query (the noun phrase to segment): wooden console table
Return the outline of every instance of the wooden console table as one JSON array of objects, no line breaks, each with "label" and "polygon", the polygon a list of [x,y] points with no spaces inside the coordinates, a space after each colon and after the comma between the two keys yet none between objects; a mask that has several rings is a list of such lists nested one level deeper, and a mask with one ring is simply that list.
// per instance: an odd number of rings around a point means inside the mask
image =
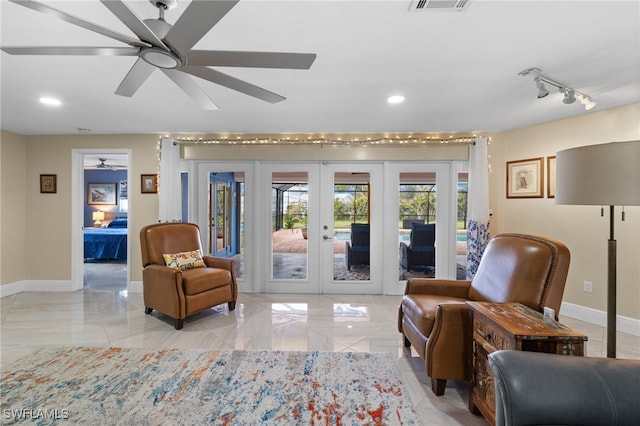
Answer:
[{"label": "wooden console table", "polygon": [[473,329],[472,375],[469,392],[469,410],[476,414],[481,413],[491,424],[495,424],[495,403],[493,375],[488,364],[488,354],[498,350],[517,350],[570,355],[584,356],[586,336],[552,319],[546,318],[540,313],[521,304],[511,303],[466,302],[472,311]]}]

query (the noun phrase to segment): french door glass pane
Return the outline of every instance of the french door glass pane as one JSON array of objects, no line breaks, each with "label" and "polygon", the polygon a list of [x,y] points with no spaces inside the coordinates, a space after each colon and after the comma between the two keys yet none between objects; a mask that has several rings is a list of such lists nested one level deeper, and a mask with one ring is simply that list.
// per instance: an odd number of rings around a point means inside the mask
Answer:
[{"label": "french door glass pane", "polygon": [[243,172],[215,172],[209,174],[210,190],[210,200],[209,220],[210,226],[208,247],[209,251],[216,256],[232,258],[236,261],[236,275],[238,279],[244,279],[244,244],[245,240],[244,229],[244,206],[245,202],[244,195],[245,185]]},{"label": "french door glass pane", "polygon": [[435,277],[435,252],[436,224],[436,173],[400,173],[399,196],[399,251],[399,279],[404,280],[414,277]]},{"label": "french door glass pane", "polygon": [[307,222],[308,190],[308,172],[273,172],[272,177],[271,193],[272,237],[271,251],[272,265],[272,279],[307,279],[308,273],[308,247],[306,229]]},{"label": "french door glass pane", "polygon": [[334,177],[334,232],[333,251],[334,267],[333,276],[336,281],[356,280],[361,281],[370,279],[370,207],[371,203],[370,196],[370,173],[353,173],[335,172]]}]

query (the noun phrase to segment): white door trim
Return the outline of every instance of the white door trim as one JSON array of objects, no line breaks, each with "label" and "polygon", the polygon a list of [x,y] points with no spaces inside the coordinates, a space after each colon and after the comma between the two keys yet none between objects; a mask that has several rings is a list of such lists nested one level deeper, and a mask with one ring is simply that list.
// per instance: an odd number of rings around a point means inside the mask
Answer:
[{"label": "white door trim", "polygon": [[[84,281],[84,237],[83,233],[84,221],[84,202],[85,198],[84,173],[83,159],[85,154],[125,154],[127,157],[126,163],[127,167],[127,182],[131,182],[131,162],[132,149],[117,149],[103,148],[101,149],[72,149],[71,153],[72,157],[71,184],[71,291],[82,290]],[[132,229],[128,228],[127,237],[127,258],[126,277],[127,289],[131,286],[130,274],[131,248],[130,238]],[[131,191],[129,193],[128,216],[131,217],[134,203],[131,196]]]}]

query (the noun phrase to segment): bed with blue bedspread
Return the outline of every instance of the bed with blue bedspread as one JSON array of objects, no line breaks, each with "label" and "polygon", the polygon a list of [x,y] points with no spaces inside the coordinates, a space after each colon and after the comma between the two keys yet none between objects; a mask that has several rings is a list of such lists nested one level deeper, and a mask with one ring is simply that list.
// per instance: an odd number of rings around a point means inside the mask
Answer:
[{"label": "bed with blue bedspread", "polygon": [[88,228],[84,230],[84,259],[107,260],[127,260],[127,219],[115,219],[105,228]]}]

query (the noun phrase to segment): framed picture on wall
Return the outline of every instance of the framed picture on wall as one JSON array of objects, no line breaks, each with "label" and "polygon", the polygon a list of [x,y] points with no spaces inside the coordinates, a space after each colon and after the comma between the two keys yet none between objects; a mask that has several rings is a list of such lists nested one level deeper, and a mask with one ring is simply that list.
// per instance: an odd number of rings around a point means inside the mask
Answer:
[{"label": "framed picture on wall", "polygon": [[141,193],[157,193],[157,174],[142,174],[141,177]]},{"label": "framed picture on wall", "polygon": [[547,198],[555,198],[556,186],[556,156],[547,157]]},{"label": "framed picture on wall", "polygon": [[57,193],[57,175],[53,174],[40,174],[40,193]]},{"label": "framed picture on wall", "polygon": [[119,195],[120,199],[127,199],[128,197],[128,181],[126,180],[121,180],[119,183]]},{"label": "framed picture on wall", "polygon": [[90,205],[116,205],[116,182],[112,183],[88,183],[87,203]]},{"label": "framed picture on wall", "polygon": [[543,198],[544,163],[543,157],[530,159],[507,162],[506,172],[507,174],[507,198]]}]

